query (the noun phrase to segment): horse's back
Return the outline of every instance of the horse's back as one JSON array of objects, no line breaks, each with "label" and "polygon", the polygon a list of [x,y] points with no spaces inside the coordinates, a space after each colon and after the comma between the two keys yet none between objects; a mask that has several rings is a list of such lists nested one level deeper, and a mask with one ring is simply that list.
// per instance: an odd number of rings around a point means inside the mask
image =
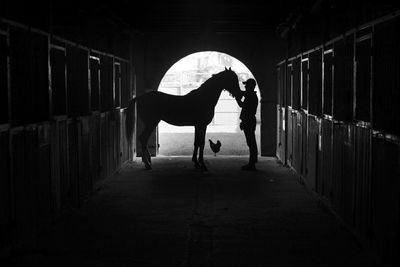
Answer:
[{"label": "horse's back", "polygon": [[194,125],[200,121],[207,124],[210,116],[212,120],[212,114],[209,116],[205,115],[211,112],[205,112],[203,105],[191,93],[183,96],[176,96],[157,91],[153,91],[143,95],[138,98],[138,114],[142,120],[147,120],[156,121],[163,120],[173,125],[182,126]]},{"label": "horse's back", "polygon": [[138,104],[137,108],[140,116],[147,114],[149,116],[159,117],[163,115],[161,114],[167,113],[185,105],[185,102],[182,98],[182,96],[176,96],[157,91],[153,91],[142,95],[139,97],[137,102]]},{"label": "horse's back", "polygon": [[182,96],[178,96],[172,95],[157,91],[153,91],[145,94],[139,97],[139,102],[138,104],[144,109],[150,109],[154,111],[159,110],[164,110],[165,108],[172,107],[176,105],[181,105],[185,103],[185,101]]}]

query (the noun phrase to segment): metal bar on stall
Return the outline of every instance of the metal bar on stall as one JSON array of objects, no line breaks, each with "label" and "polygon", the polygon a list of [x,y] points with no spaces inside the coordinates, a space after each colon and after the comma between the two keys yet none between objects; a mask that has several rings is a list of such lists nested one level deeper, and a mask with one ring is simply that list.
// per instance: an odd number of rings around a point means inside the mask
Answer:
[{"label": "metal bar on stall", "polygon": [[52,50],[50,37],[51,36],[47,35],[47,67],[48,85],[48,118],[51,118],[53,113],[53,104],[52,87],[51,66],[51,48]]},{"label": "metal bar on stall", "polygon": [[91,98],[92,100],[91,93],[92,95],[91,84],[91,79],[90,62],[90,48],[87,52],[86,56],[87,66],[87,73],[88,77],[87,81],[88,91],[88,110],[87,114],[91,114],[91,109],[92,111],[91,105],[92,107]]},{"label": "metal bar on stall", "polygon": [[318,46],[313,48],[307,51],[301,53],[301,56],[308,56],[308,54],[309,54],[323,48],[324,45],[320,45]]},{"label": "metal bar on stall", "polygon": [[395,18],[399,16],[400,14],[400,10],[395,11],[385,16],[381,17],[369,22],[362,25],[357,28],[359,29],[364,29],[387,21]]},{"label": "metal bar on stall", "polygon": [[360,42],[370,39],[372,39],[372,33],[368,33],[370,34],[366,34],[360,37],[356,38],[356,42]]},{"label": "metal bar on stall", "polygon": [[[357,70],[356,51],[356,36],[354,33],[353,48],[353,60],[352,58],[353,64],[353,79],[352,94],[353,98],[352,109],[352,120],[355,121],[356,117],[356,90],[357,83],[356,85]],[[355,34],[355,31],[354,32]]]},{"label": "metal bar on stall", "polygon": [[[12,107],[11,88],[11,66],[10,57],[9,53],[7,53],[6,60],[7,82],[8,102],[8,122],[11,123],[12,119]],[[10,47],[10,41],[9,28],[8,26],[7,31],[6,43],[8,50]]]},{"label": "metal bar on stall", "polygon": [[64,51],[65,53],[66,49],[66,48],[62,46],[53,44],[50,43],[50,49],[54,49],[62,51]]}]

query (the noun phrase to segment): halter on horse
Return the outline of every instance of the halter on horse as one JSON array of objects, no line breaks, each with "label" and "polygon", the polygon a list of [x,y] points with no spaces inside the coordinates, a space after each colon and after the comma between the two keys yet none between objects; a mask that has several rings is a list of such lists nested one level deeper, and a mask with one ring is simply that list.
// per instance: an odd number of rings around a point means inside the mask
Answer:
[{"label": "halter on horse", "polygon": [[[211,122],[214,115],[214,110],[223,89],[227,90],[231,95],[237,99],[242,98],[242,92],[239,86],[238,78],[235,72],[230,69],[226,69],[214,75],[203,83],[198,89],[194,90],[183,96],[175,96],[156,91],[150,92],[130,100],[127,112],[126,123],[126,131],[128,142],[131,142],[134,128],[134,110],[135,102],[137,105],[137,114],[144,124],[144,128],[139,137],[142,148],[142,161],[144,162],[146,169],[151,169],[151,157],[147,147],[147,143],[150,135],[161,120],[174,125],[181,126],[195,126],[195,133],[194,148],[192,160],[196,168],[207,169],[204,163],[203,156],[205,141],[205,137],[207,125]],[[197,155],[199,148],[200,150],[198,160]]]}]

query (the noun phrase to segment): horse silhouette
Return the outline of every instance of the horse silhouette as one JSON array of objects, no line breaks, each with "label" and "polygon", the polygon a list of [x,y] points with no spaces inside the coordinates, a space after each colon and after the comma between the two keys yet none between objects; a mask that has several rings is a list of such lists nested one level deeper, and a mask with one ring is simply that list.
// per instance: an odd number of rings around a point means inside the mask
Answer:
[{"label": "horse silhouette", "polygon": [[[205,142],[205,137],[207,125],[211,122],[214,115],[214,110],[223,89],[227,90],[237,100],[242,97],[242,91],[240,90],[238,78],[235,72],[230,69],[225,68],[225,70],[213,75],[207,80],[197,89],[191,91],[187,94],[182,96],[175,96],[156,91],[149,92],[137,97],[131,99],[128,105],[126,121],[126,135],[129,143],[132,142],[132,138],[135,124],[135,119],[134,112],[136,103],[137,116],[144,123],[144,128],[139,137],[142,149],[142,161],[144,162],[146,169],[151,169],[151,157],[147,147],[149,137],[160,121],[161,120],[173,125],[182,126],[195,126],[194,148],[192,159],[196,167],[206,171],[207,169],[204,163],[203,155]],[[198,149],[199,151],[199,156],[197,159]]]}]

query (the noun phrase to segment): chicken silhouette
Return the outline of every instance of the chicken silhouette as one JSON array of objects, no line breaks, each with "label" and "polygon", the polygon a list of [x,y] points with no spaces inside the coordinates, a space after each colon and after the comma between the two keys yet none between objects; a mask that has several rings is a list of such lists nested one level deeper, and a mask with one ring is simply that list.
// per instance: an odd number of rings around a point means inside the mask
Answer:
[{"label": "chicken silhouette", "polygon": [[211,139],[209,139],[210,147],[213,152],[214,152],[214,156],[216,156],[216,153],[220,151],[221,143],[218,139],[217,142],[218,143],[213,143]]}]

